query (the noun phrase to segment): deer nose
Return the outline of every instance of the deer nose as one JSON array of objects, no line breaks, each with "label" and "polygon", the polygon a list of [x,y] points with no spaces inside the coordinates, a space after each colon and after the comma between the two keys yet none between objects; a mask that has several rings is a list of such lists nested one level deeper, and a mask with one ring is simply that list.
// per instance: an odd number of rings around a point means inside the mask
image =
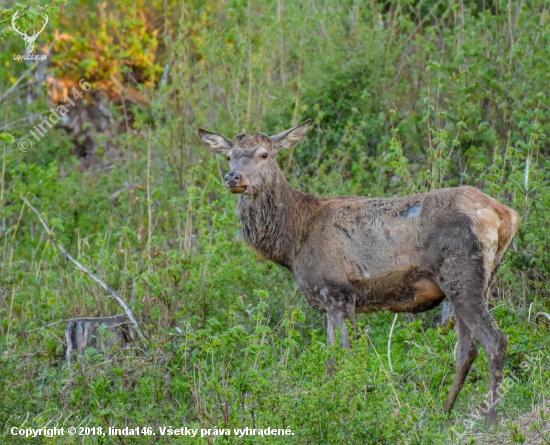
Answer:
[{"label": "deer nose", "polygon": [[242,178],[242,175],[238,172],[230,172],[224,176],[227,182],[227,185],[231,187],[236,186],[238,186]]}]

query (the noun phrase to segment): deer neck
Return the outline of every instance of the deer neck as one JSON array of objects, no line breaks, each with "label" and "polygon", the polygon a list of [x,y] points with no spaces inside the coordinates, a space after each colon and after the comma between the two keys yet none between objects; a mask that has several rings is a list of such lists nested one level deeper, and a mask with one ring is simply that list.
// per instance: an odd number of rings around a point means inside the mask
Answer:
[{"label": "deer neck", "polygon": [[306,223],[310,217],[318,199],[314,196],[305,194],[293,188],[279,170],[270,187],[250,197],[243,195],[239,199],[238,212],[242,225],[240,235],[243,240],[266,258],[291,269],[296,254],[299,250]]}]

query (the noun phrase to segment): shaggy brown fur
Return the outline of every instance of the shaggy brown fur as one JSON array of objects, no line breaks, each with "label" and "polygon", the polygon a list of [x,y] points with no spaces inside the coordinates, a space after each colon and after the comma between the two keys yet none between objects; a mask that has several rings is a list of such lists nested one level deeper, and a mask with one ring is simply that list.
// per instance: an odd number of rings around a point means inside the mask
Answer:
[{"label": "shaggy brown fur", "polygon": [[[492,318],[485,305],[484,299],[490,280],[517,231],[519,220],[517,213],[472,187],[449,188],[402,198],[376,199],[357,197],[319,197],[302,193],[292,188],[281,172],[276,161],[276,154],[282,148],[294,146],[304,138],[309,126],[308,122],[270,138],[260,133],[252,136],[238,135],[233,141],[217,134],[199,130],[201,141],[213,152],[226,154],[232,170],[226,175],[226,185],[233,193],[241,193],[238,208],[244,241],[262,255],[290,270],[312,306],[327,313],[329,346],[335,339],[335,329],[340,328],[343,348],[351,347],[345,320],[355,324],[355,313],[376,311],[419,312],[434,308],[448,296],[455,307],[459,337],[457,368],[454,384],[445,403],[445,410],[451,409],[478,350],[469,333],[480,339],[488,354],[491,371],[490,391],[497,395],[502,379],[507,339]],[[497,419],[494,407],[487,415],[486,424],[491,425]]]}]

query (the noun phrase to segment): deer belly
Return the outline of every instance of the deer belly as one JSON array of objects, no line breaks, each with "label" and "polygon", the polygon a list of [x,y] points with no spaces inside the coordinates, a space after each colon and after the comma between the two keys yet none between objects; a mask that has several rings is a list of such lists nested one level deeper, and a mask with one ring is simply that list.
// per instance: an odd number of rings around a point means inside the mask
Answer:
[{"label": "deer belly", "polygon": [[295,278],[302,289],[310,305],[318,310],[325,310],[336,303],[341,302],[355,302],[356,312],[372,312],[381,311],[404,312],[420,312],[428,310],[440,304],[446,296],[427,271],[420,271],[418,267],[409,265],[400,269],[375,273],[371,276],[364,268],[355,267],[346,273],[322,274],[317,274],[315,269],[308,269],[306,275],[295,274]]},{"label": "deer belly", "polygon": [[357,287],[358,298],[357,299],[356,312],[369,312],[380,311],[403,312],[421,312],[429,310],[435,307],[441,303],[445,297],[444,293],[433,279],[426,277],[421,277],[416,270],[410,270],[399,273],[393,273],[392,276],[378,277],[370,280],[366,280]]}]

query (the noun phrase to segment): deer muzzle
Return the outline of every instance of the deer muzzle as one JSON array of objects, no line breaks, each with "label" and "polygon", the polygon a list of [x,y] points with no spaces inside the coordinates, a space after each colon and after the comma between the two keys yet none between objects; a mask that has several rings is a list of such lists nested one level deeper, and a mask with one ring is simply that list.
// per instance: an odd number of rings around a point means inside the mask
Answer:
[{"label": "deer muzzle", "polygon": [[246,189],[248,184],[247,185],[246,181],[243,176],[240,172],[236,172],[230,171],[225,177],[226,180],[225,185],[231,193],[235,194],[239,194],[243,193]]}]

